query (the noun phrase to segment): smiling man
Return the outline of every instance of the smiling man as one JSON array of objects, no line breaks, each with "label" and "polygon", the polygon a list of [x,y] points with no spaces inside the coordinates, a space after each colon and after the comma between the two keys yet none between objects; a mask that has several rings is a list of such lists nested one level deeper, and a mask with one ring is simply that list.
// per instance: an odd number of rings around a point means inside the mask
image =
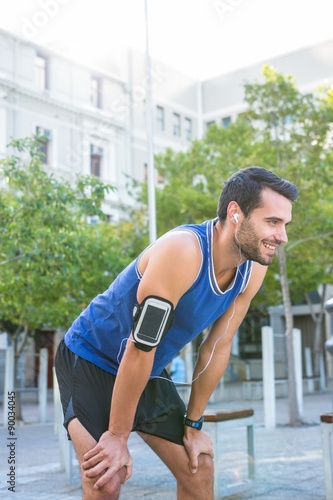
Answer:
[{"label": "smiling man", "polygon": [[[213,496],[213,456],[210,438],[202,428],[204,411],[211,395],[225,371],[229,359],[232,340],[264,278],[268,265],[272,262],[277,246],[287,242],[286,228],[292,217],[292,204],[297,198],[297,189],[293,184],[260,167],[250,167],[237,172],[225,183],[218,202],[217,218],[199,224],[183,225],[167,233],[146,249],[123,271],[104,293],[96,297],[71,326],[57,351],[56,367],[64,413],[64,424],[74,444],[82,470],[83,499],[119,499],[121,486],[132,474],[132,460],[126,443],[131,431],[136,431],[164,462],[177,479],[177,500],[211,500]],[[209,327],[209,333],[201,346],[193,375],[190,399],[187,410],[165,368],[176,353],[205,329]]]}]

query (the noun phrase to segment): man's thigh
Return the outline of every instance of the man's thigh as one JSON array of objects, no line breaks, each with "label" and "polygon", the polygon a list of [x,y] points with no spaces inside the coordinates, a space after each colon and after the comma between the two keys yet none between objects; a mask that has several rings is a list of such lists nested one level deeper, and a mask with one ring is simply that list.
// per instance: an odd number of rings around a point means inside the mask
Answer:
[{"label": "man's thigh", "polygon": [[160,376],[149,381],[140,399],[135,418],[133,429],[134,431],[152,435],[182,446],[183,444],[183,437],[184,427],[183,422],[186,409],[184,403],[180,397],[174,384],[168,377],[165,369]]},{"label": "man's thigh", "polygon": [[160,438],[156,436],[138,432],[140,436],[161,459],[173,474],[177,481],[177,500],[187,499],[196,500],[211,500],[213,497],[213,478],[214,470],[212,457],[204,454],[199,455],[198,460],[199,464],[197,472],[193,474],[190,469],[189,457],[184,446]]},{"label": "man's thigh", "polygon": [[[75,355],[62,343],[57,353],[56,363],[58,379],[64,413],[64,424],[66,428],[71,420],[76,417],[82,425],[91,435],[96,442],[108,428],[113,388],[117,376],[103,370],[90,362]],[[168,373],[164,371],[161,376],[151,379],[148,383],[139,401],[133,425],[133,430],[155,435],[175,443],[182,444],[183,434],[183,418],[185,411],[185,406],[179,395],[174,383],[168,378]]]},{"label": "man's thigh", "polygon": [[67,430],[71,420],[77,418],[82,425],[89,433],[94,440],[98,441],[101,435],[107,430],[109,421],[111,397],[115,380],[115,376],[101,369],[88,361],[77,356],[68,349],[63,341],[59,346],[56,357],[56,370],[64,416],[64,425]]}]

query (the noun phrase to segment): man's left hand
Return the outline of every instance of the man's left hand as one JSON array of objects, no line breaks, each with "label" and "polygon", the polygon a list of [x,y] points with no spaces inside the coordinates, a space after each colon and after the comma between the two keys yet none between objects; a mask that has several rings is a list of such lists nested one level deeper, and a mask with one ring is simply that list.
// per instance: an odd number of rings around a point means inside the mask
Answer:
[{"label": "man's left hand", "polygon": [[189,427],[185,427],[185,431],[183,441],[186,451],[189,457],[189,466],[192,473],[196,473],[198,468],[198,458],[200,454],[207,454],[213,458],[214,456],[212,446],[212,441],[208,433],[202,430],[193,429]]}]

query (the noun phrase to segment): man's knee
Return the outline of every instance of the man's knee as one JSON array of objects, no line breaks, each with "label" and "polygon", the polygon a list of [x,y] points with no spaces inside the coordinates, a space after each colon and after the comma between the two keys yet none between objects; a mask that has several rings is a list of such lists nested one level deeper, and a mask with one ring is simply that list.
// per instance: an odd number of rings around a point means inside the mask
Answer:
[{"label": "man's knee", "polygon": [[106,484],[106,485],[99,489],[95,489],[92,487],[87,487],[87,485],[83,485],[83,500],[118,500],[120,493],[120,486],[116,487],[110,484]]},{"label": "man's knee", "polygon": [[198,460],[199,464],[198,471],[200,471],[200,474],[204,476],[208,481],[212,481],[214,476],[214,465],[213,460],[211,456],[206,454],[203,454],[199,455]]},{"label": "man's knee", "polygon": [[98,489],[95,489],[94,486],[98,478],[88,479],[84,478],[82,482],[83,490],[83,500],[118,500],[120,493],[121,487],[125,480],[126,474],[126,466],[119,470],[104,486]]},{"label": "man's knee", "polygon": [[212,457],[206,454],[201,454],[198,458],[199,465],[196,473],[192,473],[189,471],[186,477],[181,478],[178,482],[178,487],[181,492],[194,499],[201,498],[205,498],[209,499],[212,498],[213,487],[214,471],[214,466]]}]

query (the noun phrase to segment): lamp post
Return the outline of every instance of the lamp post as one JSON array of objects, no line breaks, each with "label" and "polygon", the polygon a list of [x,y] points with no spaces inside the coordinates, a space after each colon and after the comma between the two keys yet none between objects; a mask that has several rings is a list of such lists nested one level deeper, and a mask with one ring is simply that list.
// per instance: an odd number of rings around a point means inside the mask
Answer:
[{"label": "lamp post", "polygon": [[156,208],[155,185],[154,151],[154,145],[153,147],[154,137],[153,115],[152,94],[152,85],[149,46],[149,35],[148,12],[148,0],[145,0],[145,22],[146,44],[146,111],[147,133],[148,164],[148,207],[149,229],[149,239],[152,244],[156,239]]}]

